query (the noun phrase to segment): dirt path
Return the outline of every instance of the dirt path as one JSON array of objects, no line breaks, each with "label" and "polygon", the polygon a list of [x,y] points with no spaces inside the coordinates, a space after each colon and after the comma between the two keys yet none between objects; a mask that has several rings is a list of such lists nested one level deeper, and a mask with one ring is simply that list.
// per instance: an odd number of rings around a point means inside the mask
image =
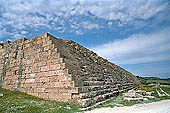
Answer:
[{"label": "dirt path", "polygon": [[164,101],[150,103],[148,104],[140,104],[128,107],[124,106],[126,107],[122,107],[106,108],[94,109],[94,110],[86,112],[84,113],[170,113],[170,100],[162,100]]}]

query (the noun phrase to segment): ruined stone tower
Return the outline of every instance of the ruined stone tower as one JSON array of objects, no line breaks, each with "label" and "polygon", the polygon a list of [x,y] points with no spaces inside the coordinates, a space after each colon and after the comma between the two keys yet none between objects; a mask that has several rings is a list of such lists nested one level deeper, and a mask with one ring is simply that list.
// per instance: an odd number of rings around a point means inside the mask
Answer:
[{"label": "ruined stone tower", "polygon": [[140,83],[135,76],[134,77],[131,73],[99,56],[95,53],[80,45],[72,41],[59,39],[54,37],[47,33],[42,35],[35,37],[31,39],[27,39],[23,38],[14,42],[7,41],[6,43],[0,43],[0,87],[7,89],[14,90],[18,90],[29,94],[35,96],[46,99],[60,101],[71,101],[79,103],[85,107],[105,100],[115,95],[120,92],[134,88],[138,87]]}]

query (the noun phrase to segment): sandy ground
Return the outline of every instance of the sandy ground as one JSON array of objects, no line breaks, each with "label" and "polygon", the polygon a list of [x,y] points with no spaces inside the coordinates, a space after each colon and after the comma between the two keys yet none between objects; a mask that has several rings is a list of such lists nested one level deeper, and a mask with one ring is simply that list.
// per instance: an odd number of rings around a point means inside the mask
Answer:
[{"label": "sandy ground", "polygon": [[164,101],[150,103],[148,104],[140,104],[128,107],[124,106],[125,107],[119,107],[109,108],[105,108],[95,109],[91,111],[85,112],[86,113],[170,113],[170,100],[162,100]]}]

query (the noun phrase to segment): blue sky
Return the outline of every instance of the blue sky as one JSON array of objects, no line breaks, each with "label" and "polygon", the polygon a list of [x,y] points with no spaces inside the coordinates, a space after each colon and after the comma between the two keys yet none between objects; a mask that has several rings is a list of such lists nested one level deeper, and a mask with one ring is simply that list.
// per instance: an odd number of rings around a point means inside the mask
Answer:
[{"label": "blue sky", "polygon": [[57,37],[64,39],[73,40],[90,49],[94,51],[99,55],[121,66],[136,75],[145,76],[154,76],[164,78],[170,77],[170,0],[16,0],[14,1],[0,0],[0,42],[4,42],[8,40],[14,41],[20,38],[25,37],[30,38],[37,35],[47,32],[52,34]]}]

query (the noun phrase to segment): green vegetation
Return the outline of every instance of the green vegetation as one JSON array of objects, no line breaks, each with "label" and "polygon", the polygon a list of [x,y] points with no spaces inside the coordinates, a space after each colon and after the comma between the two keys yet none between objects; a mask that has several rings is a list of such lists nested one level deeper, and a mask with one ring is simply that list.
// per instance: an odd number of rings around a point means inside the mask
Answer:
[{"label": "green vegetation", "polygon": [[154,84],[168,85],[170,85],[170,78],[164,79],[159,78],[155,77],[141,77],[137,76],[137,77],[143,85]]},{"label": "green vegetation", "polygon": [[143,85],[137,89],[142,90],[149,92],[156,90],[152,87],[154,86]]},{"label": "green vegetation", "polygon": [[138,89],[140,90],[149,91],[153,91],[152,97],[153,96],[157,97],[155,99],[151,99],[151,101],[157,101],[166,99],[170,99],[170,97],[165,96],[163,97],[159,97],[157,93],[156,94],[156,89],[162,94],[163,94],[160,89],[161,87],[166,93],[170,94],[170,87],[160,86],[158,85],[170,85],[170,78],[164,79],[159,78],[155,77],[141,77],[137,76],[137,77],[143,85]]},{"label": "green vegetation", "polygon": [[[149,92],[153,92],[152,95],[152,96],[156,96],[155,97],[154,99],[149,99],[145,101],[131,102],[126,101],[128,100],[124,100],[122,94],[121,94],[117,97],[113,99],[109,100],[103,104],[96,107],[96,108],[107,107],[112,107],[110,108],[117,106],[130,106],[136,104],[149,103],[158,101],[168,99],[170,99],[170,97],[164,96],[166,97],[159,97],[157,93],[156,94],[156,89],[160,91],[161,93],[160,88],[160,87],[151,86],[147,85],[143,85],[139,88],[137,89],[142,90]],[[170,94],[170,87],[161,87],[163,90],[169,94]]]},{"label": "green vegetation", "polygon": [[0,97],[0,113],[34,113],[73,113],[81,111],[78,109],[81,108],[77,105],[70,103],[60,102],[45,100],[32,96],[28,95],[28,94],[17,91],[11,91],[4,89],[0,88],[0,93],[1,93],[5,96]]},{"label": "green vegetation", "polygon": [[166,99],[170,99],[170,95],[169,97],[165,96],[163,97],[159,97],[157,93],[156,92],[156,88],[161,94],[161,92],[160,88],[162,88],[166,93],[170,94],[170,87],[158,87],[154,86],[143,85],[138,89],[140,90],[149,91],[153,91],[152,96],[153,96],[157,97],[154,99],[150,99],[153,101],[157,101]]},{"label": "green vegetation", "polygon": [[167,87],[160,87],[169,94],[170,94],[170,86],[169,88]]}]

